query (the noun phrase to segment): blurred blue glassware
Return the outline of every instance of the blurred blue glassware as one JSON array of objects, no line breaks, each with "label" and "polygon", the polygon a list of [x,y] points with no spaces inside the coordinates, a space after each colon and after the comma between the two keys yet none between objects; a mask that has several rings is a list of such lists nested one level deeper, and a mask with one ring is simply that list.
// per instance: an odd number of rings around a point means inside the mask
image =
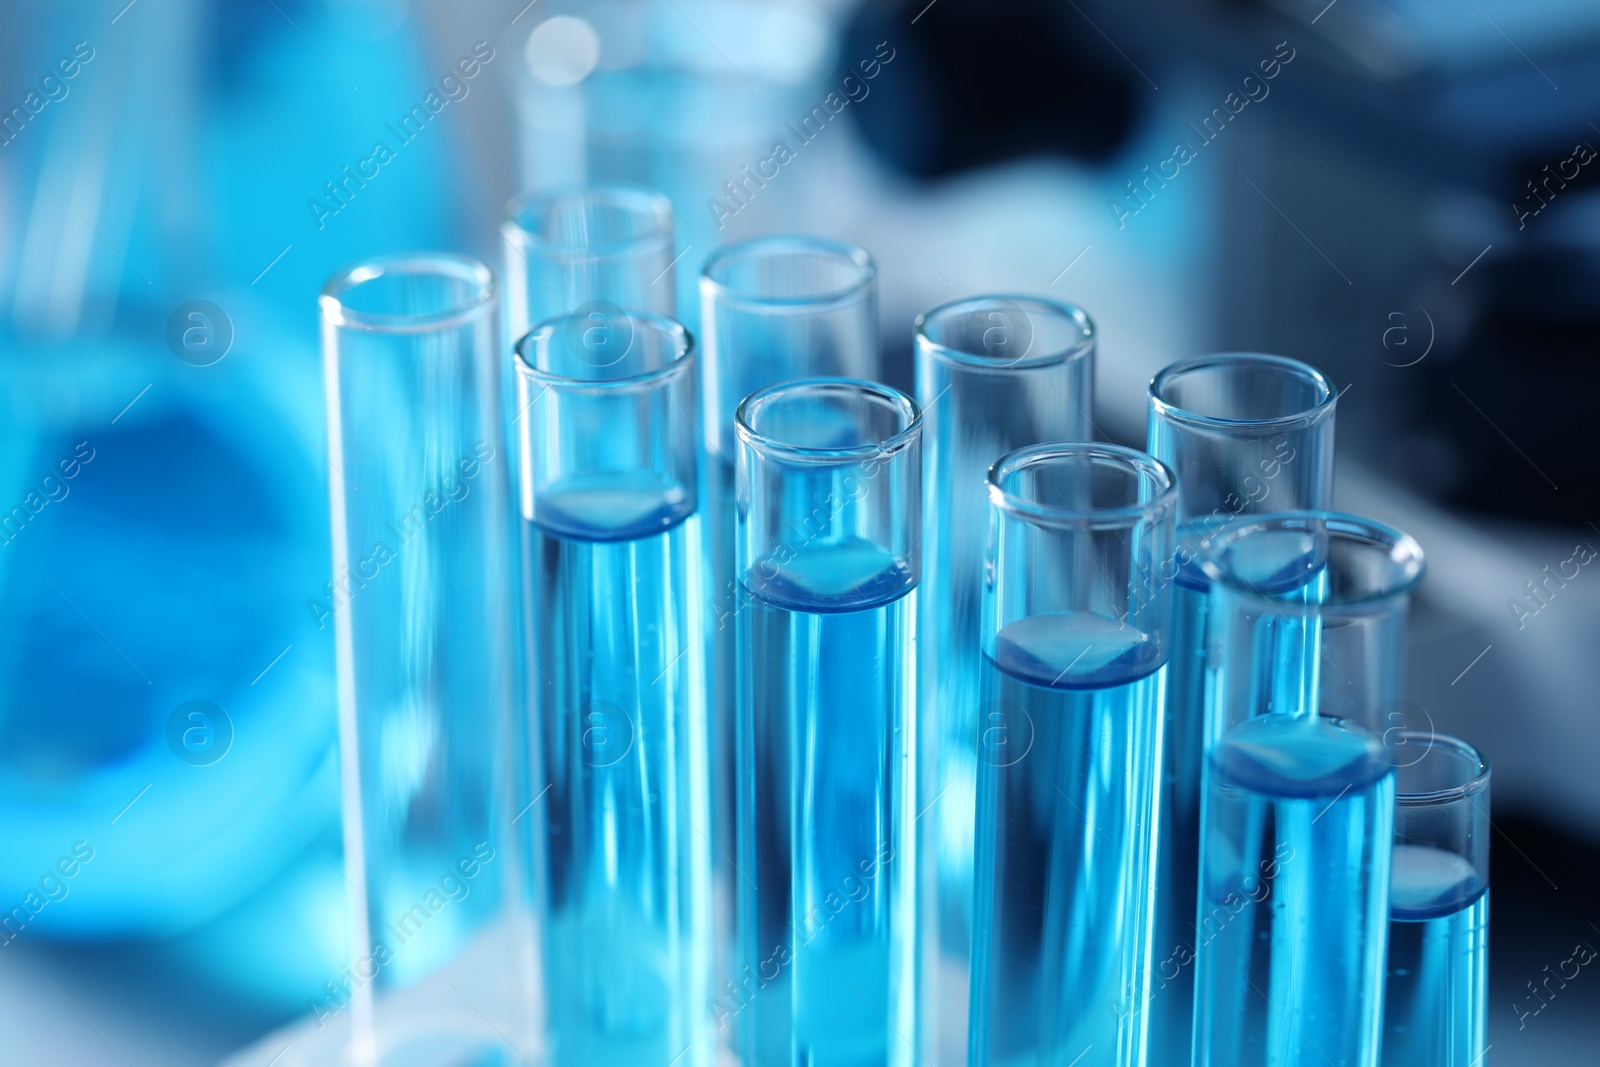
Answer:
[{"label": "blurred blue glassware", "polygon": [[698,264],[719,243],[755,232],[756,220],[792,219],[813,194],[802,181],[782,176],[773,158],[775,141],[787,141],[793,151],[805,151],[805,141],[786,127],[822,104],[827,88],[821,81],[834,62],[835,28],[827,12],[799,0],[749,4],[736,0],[544,1],[518,25],[526,30],[521,61],[512,68],[518,114],[521,186],[534,191],[579,183],[631,182],[659,190],[677,206],[677,250],[687,257],[675,280],[678,317],[699,336]]}]

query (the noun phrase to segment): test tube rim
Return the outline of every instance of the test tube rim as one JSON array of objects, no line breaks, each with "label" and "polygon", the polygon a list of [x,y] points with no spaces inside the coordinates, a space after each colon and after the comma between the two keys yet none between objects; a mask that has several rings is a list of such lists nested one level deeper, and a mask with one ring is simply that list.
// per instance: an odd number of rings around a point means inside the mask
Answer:
[{"label": "test tube rim", "polygon": [[[870,297],[876,288],[877,270],[875,260],[865,249],[852,243],[796,234],[776,234],[757,237],[721,246],[708,257],[700,272],[699,281],[702,295],[715,297],[720,304],[738,308],[777,312],[808,313],[850,305]],[[829,255],[856,268],[859,274],[851,284],[816,296],[779,298],[758,296],[740,290],[714,277],[714,270],[737,258],[757,251],[781,249],[793,252],[801,250]]]},{"label": "test tube rim", "polygon": [[[1150,381],[1149,400],[1153,414],[1172,422],[1205,429],[1223,429],[1234,432],[1244,429],[1278,429],[1289,426],[1309,425],[1329,415],[1337,405],[1338,393],[1323,373],[1309,364],[1291,357],[1255,352],[1221,352],[1189,357],[1177,361],[1161,369]],[[1299,411],[1260,419],[1231,419],[1197,412],[1174,403],[1166,397],[1173,380],[1181,375],[1224,364],[1252,364],[1280,369],[1301,380],[1308,382],[1317,390],[1319,398],[1316,403]]]},{"label": "test tube rim", "polygon": [[[915,320],[913,333],[917,350],[943,362],[994,373],[1011,370],[1055,366],[1089,357],[1094,350],[1097,334],[1093,319],[1079,306],[1046,298],[1012,294],[984,294],[950,301],[920,313]],[[1027,355],[1011,361],[1000,361],[933,340],[927,333],[929,319],[996,302],[1005,302],[1048,313],[1079,325],[1081,329],[1079,340],[1065,349],[1036,355]]]},{"label": "test tube rim", "polygon": [[[1423,807],[1447,804],[1482,795],[1490,787],[1491,771],[1490,762],[1480,749],[1461,738],[1431,730],[1408,730],[1393,731],[1408,742],[1418,739],[1431,748],[1446,749],[1462,757],[1477,768],[1471,777],[1460,784],[1439,789],[1405,793],[1400,788],[1397,774],[1395,799],[1397,807]],[[1389,733],[1385,733],[1385,744],[1387,748]]]},{"label": "test tube rim", "polygon": [[[782,459],[787,462],[836,465],[868,459],[893,457],[919,440],[922,428],[922,409],[913,398],[893,387],[869,380],[843,377],[813,377],[775,383],[754,391],[743,399],[736,408],[734,425],[739,442],[766,457]],[[899,430],[879,442],[836,448],[800,446],[778,440],[754,428],[749,421],[755,409],[774,400],[784,393],[801,390],[854,391],[873,396],[898,414],[902,420]]]},{"label": "test tube rim", "polygon": [[[621,182],[571,183],[531,192],[513,199],[506,204],[502,233],[513,246],[524,251],[536,251],[546,258],[574,261],[617,259],[673,240],[675,222],[671,202],[665,195],[647,186]],[[632,239],[598,244],[549,240],[520,221],[534,208],[553,204],[565,200],[606,201],[638,209],[637,213],[652,224],[646,232]]]},{"label": "test tube rim", "polygon": [[[347,265],[330,277],[319,296],[319,306],[324,323],[328,326],[379,334],[400,335],[436,332],[463,325],[493,310],[498,294],[498,281],[492,270],[479,260],[455,253],[439,251],[416,251],[367,258]],[[447,275],[468,283],[472,288],[469,296],[453,308],[423,314],[392,314],[357,311],[344,298],[354,290],[387,274]]]},{"label": "test tube rim", "polygon": [[632,375],[606,379],[576,378],[539,369],[527,356],[525,349],[534,341],[536,335],[547,335],[569,323],[587,317],[576,314],[556,316],[536,324],[520,337],[513,348],[513,363],[517,374],[551,389],[571,393],[606,394],[655,388],[692,372],[697,355],[694,335],[681,322],[669,316],[643,312],[622,312],[636,323],[643,323],[677,336],[672,359],[651,370]]},{"label": "test tube rim", "polygon": [[[1176,475],[1166,463],[1140,450],[1103,442],[1046,442],[1019,448],[1005,454],[989,467],[986,477],[987,496],[992,506],[1004,514],[1017,517],[1033,525],[1060,528],[1103,530],[1129,528],[1161,519],[1163,512],[1176,512],[1178,493]],[[1087,455],[1116,460],[1154,487],[1156,492],[1144,503],[1103,507],[1074,508],[1041,504],[1027,499],[1004,487],[1001,480],[1024,467],[1069,455],[1079,457]]]},{"label": "test tube rim", "polygon": [[[1366,610],[1410,594],[1424,577],[1426,566],[1423,550],[1415,538],[1388,524],[1353,514],[1323,510],[1298,510],[1263,514],[1233,523],[1212,535],[1201,554],[1199,565],[1209,581],[1221,585],[1236,594],[1270,604],[1281,615],[1316,615],[1326,617],[1365,614]],[[1236,578],[1231,568],[1225,568],[1218,562],[1223,546],[1266,527],[1281,527],[1294,522],[1320,524],[1325,531],[1356,536],[1371,543],[1387,546],[1389,557],[1397,564],[1399,576],[1392,582],[1379,589],[1351,597],[1307,604],[1269,595],[1248,580]]]}]

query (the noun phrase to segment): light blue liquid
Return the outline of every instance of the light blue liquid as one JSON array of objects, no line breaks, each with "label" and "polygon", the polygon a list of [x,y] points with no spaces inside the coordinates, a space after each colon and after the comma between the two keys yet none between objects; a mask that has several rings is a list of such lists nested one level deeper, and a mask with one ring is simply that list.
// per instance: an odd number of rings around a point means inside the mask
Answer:
[{"label": "light blue liquid", "polygon": [[783,550],[783,557],[757,561],[745,574],[752,601],[740,615],[742,701],[738,718],[741,759],[739,844],[741,968],[713,1004],[718,1023],[738,1028],[744,1063],[753,1067],[907,1067],[911,1062],[912,901],[915,867],[911,836],[914,674],[910,663],[916,601],[907,564],[864,540],[847,539]]},{"label": "light blue liquid", "polygon": [[[1150,1059],[1153,1064],[1186,1064],[1193,1045],[1196,927],[1201,856],[1201,815],[1207,727],[1207,637],[1211,604],[1210,583],[1197,564],[1218,524],[1209,519],[1187,524],[1172,564],[1175,608],[1164,715],[1165,723],[1159,871],[1155,894],[1154,970],[1147,1009],[1150,1017]],[[1274,666],[1258,673],[1266,689],[1255,698],[1267,709],[1300,709],[1316,686],[1320,624],[1289,613],[1263,621],[1256,661]],[[1295,535],[1259,537],[1245,575],[1260,593],[1279,595],[1299,591],[1298,600],[1314,603],[1323,597],[1327,571],[1316,542]]]},{"label": "light blue liquid", "polygon": [[1488,938],[1488,893],[1471,864],[1454,853],[1422,846],[1395,845],[1393,858],[1383,1050],[1384,1067],[1476,1067],[1485,1051]]},{"label": "light blue liquid", "polygon": [[1140,631],[1091,612],[1027,616],[1001,629],[985,668],[979,758],[970,1062],[976,1067],[1094,1067],[1143,1064],[1145,1016],[1140,1010],[1150,963],[1150,901],[1154,872],[1154,825],[1164,672],[1159,649]]},{"label": "light blue liquid", "polygon": [[736,969],[731,963],[735,883],[738,877],[734,861],[737,851],[735,819],[735,724],[737,685],[737,615],[749,603],[749,596],[737,578],[735,560],[734,464],[712,454],[701,463],[700,503],[705,552],[703,601],[707,651],[708,735],[712,773],[711,784],[713,857],[718,929],[717,980],[723,980]]},{"label": "light blue liquid", "polygon": [[527,579],[533,583],[530,678],[540,750],[533,792],[544,791],[522,817],[542,820],[548,871],[543,953],[552,1064],[558,1067],[662,1067],[668,1063],[705,1065],[715,1058],[706,1011],[710,957],[708,813],[704,691],[698,655],[695,521],[685,492],[638,474],[551,486],[537,496],[535,522],[524,526]]},{"label": "light blue liquid", "polygon": [[1206,636],[1208,612],[1207,582],[1196,567],[1181,568],[1173,587],[1175,606],[1165,700],[1161,802],[1159,875],[1156,880],[1152,979],[1147,1006],[1150,1034],[1149,1059],[1152,1064],[1181,1066],[1189,1062],[1193,1039],[1195,926],[1200,859],[1200,818],[1204,759]]},{"label": "light blue liquid", "polygon": [[1268,714],[1243,721],[1225,734],[1211,755],[1205,799],[1200,911],[1196,922],[1197,960],[1194,1064],[1201,1067],[1373,1067],[1377,1063],[1393,824],[1394,778],[1377,738],[1357,726],[1328,718]]}]

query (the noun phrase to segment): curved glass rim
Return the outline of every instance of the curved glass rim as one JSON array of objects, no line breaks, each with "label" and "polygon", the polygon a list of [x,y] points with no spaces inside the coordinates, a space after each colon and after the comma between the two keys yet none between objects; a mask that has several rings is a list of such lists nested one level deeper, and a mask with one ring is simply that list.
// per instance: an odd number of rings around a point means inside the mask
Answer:
[{"label": "curved glass rim", "polygon": [[694,336],[683,324],[668,316],[641,312],[624,312],[632,321],[673,337],[674,357],[651,370],[616,378],[579,378],[556,374],[540,369],[528,357],[528,348],[575,321],[587,321],[587,316],[569,314],[546,319],[529,329],[515,344],[513,358],[516,373],[550,388],[595,393],[650,387],[692,371],[696,356]]},{"label": "curved glass rim", "polygon": [[[1049,442],[1022,447],[1007,453],[989,467],[987,474],[987,495],[992,506],[1007,514],[1016,516],[1035,525],[1101,529],[1129,527],[1158,518],[1163,511],[1176,511],[1178,491],[1175,474],[1167,464],[1139,450],[1102,442]],[[1002,481],[1021,470],[1071,456],[1076,459],[1087,457],[1112,460],[1156,491],[1149,500],[1139,503],[1106,507],[1068,507],[1041,504],[1005,488]]]},{"label": "curved glass rim", "polygon": [[[1039,297],[1005,294],[989,294],[958,299],[935,307],[918,315],[914,324],[914,338],[917,349],[945,362],[991,371],[1056,365],[1086,356],[1092,351],[1096,335],[1093,321],[1084,310],[1074,305]],[[1052,317],[1068,320],[1078,326],[1081,334],[1076,342],[1065,349],[1035,355],[1029,354],[1010,361],[1001,361],[935,341],[926,333],[930,321],[969,311],[994,302],[1007,302]]]},{"label": "curved glass rim", "polygon": [[[735,410],[734,425],[738,439],[763,454],[800,462],[836,463],[894,454],[921,437],[922,409],[911,397],[893,387],[867,380],[842,377],[819,377],[776,383],[755,391],[741,401]],[[769,436],[755,429],[749,420],[755,409],[793,395],[845,392],[867,395],[882,403],[900,417],[900,428],[881,441],[842,448],[825,448],[794,445]]]},{"label": "curved glass rim", "polygon": [[[672,239],[674,221],[671,201],[663,194],[646,186],[617,182],[568,184],[530,193],[507,202],[502,229],[506,238],[515,244],[550,258],[579,260],[613,258]],[[605,203],[631,212],[647,219],[648,227],[640,236],[627,240],[598,243],[581,243],[548,240],[521,221],[531,212],[564,202],[581,203]]]},{"label": "curved glass rim", "polygon": [[[709,293],[721,303],[736,306],[776,310],[793,309],[821,309],[854,302],[870,290],[877,281],[877,268],[874,260],[866,250],[855,244],[801,235],[765,235],[719,247],[708,257],[700,273],[699,281],[702,293]],[[827,257],[855,268],[857,275],[849,284],[837,289],[811,296],[795,297],[762,297],[733,287],[714,276],[714,271],[734,260],[762,253],[808,253]]]},{"label": "curved glass rim", "polygon": [[1453,802],[1479,795],[1489,786],[1491,775],[1491,764],[1477,747],[1459,738],[1431,731],[1403,730],[1398,732],[1407,744],[1414,741],[1426,747],[1448,751],[1463,758],[1466,766],[1475,767],[1472,775],[1458,784],[1440,789],[1417,792],[1402,791],[1397,787],[1395,796],[1397,805],[1422,806]]},{"label": "curved glass rim", "polygon": [[[1345,513],[1322,510],[1301,510],[1269,513],[1232,523],[1212,536],[1199,561],[1202,571],[1208,579],[1234,591],[1273,604],[1280,613],[1333,615],[1407,595],[1417,586],[1425,573],[1425,560],[1421,546],[1411,535],[1378,521]],[[1295,524],[1315,523],[1327,533],[1384,547],[1396,565],[1400,575],[1382,588],[1345,599],[1334,599],[1315,604],[1304,604],[1262,592],[1256,584],[1235,576],[1233,570],[1218,563],[1218,558],[1226,547],[1243,538],[1268,529],[1294,529]]]},{"label": "curved glass rim", "polygon": [[[319,296],[319,305],[324,323],[376,333],[403,334],[430,332],[460,325],[492,309],[498,293],[497,279],[488,267],[476,259],[449,252],[410,252],[369,258],[342,268],[329,279]],[[391,314],[358,311],[345,302],[344,296],[358,287],[387,275],[406,275],[448,277],[468,284],[471,292],[455,307],[423,314]]]},{"label": "curved glass rim", "polygon": [[[1154,413],[1173,421],[1200,427],[1224,428],[1288,426],[1316,421],[1334,407],[1339,394],[1321,371],[1304,362],[1290,357],[1254,352],[1226,352],[1185,358],[1166,366],[1153,377],[1149,386],[1149,398]],[[1208,415],[1181,407],[1165,397],[1174,379],[1184,374],[1229,364],[1249,364],[1280,369],[1288,376],[1310,384],[1319,394],[1318,402],[1301,411],[1264,419],[1231,419]]]}]

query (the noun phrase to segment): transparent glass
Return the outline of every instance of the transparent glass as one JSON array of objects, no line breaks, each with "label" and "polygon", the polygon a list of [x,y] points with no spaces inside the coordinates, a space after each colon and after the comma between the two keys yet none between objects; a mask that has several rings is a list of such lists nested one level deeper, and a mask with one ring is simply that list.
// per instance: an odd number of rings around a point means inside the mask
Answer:
[{"label": "transparent glass", "polygon": [[[1200,1067],[1377,1063],[1379,1048],[1396,782],[1383,733],[1403,726],[1406,705],[1400,701],[1404,619],[1410,594],[1423,573],[1422,551],[1411,537],[1369,520],[1323,512],[1296,512],[1237,521],[1214,537],[1201,565],[1211,584],[1207,643],[1205,768],[1201,820],[1200,902],[1194,921],[1194,1063]],[[1173,963],[1188,964],[1187,949]]]},{"label": "transparent glass", "polygon": [[918,810],[928,809],[919,823],[925,953],[919,966],[919,1045],[940,1064],[961,1064],[966,1056],[970,958],[979,693],[983,671],[980,612],[988,513],[985,495],[987,469],[1008,451],[1038,442],[1091,440],[1095,334],[1090,318],[1077,307],[1027,297],[985,296],[945,304],[918,317],[915,327],[917,394],[925,422],[924,565],[919,666],[924,713]]},{"label": "transparent glass", "polygon": [[[412,984],[460,956],[474,937],[498,939],[509,967],[513,948],[488,923],[521,880],[504,815],[509,806],[512,680],[505,633],[510,630],[508,480],[500,426],[497,296],[493,275],[479,263],[442,253],[368,260],[333,277],[321,297],[333,528],[334,591],[347,880],[351,886],[353,945],[350,980],[356,1062],[385,1062],[410,1041],[373,1031],[372,993]],[[465,1037],[454,1054],[467,1055]]]},{"label": "transparent glass", "polygon": [[969,1058],[974,1067],[1021,1064],[1131,1067],[1145,1063],[1145,1015],[1138,1010],[1148,978],[1162,718],[1170,590],[1156,576],[1173,549],[1178,494],[1169,468],[1142,453],[1111,444],[1041,444],[1011,452],[991,467],[987,483],[990,523],[982,612],[981,646],[985,661],[981,690]]},{"label": "transparent glass", "polygon": [[1279,511],[1326,508],[1331,505],[1336,393],[1316,369],[1295,360],[1269,355],[1233,353],[1192,358],[1168,366],[1151,381],[1147,450],[1175,470],[1180,490],[1179,549],[1164,578],[1176,581],[1176,611],[1167,691],[1160,869],[1156,901],[1156,968],[1151,990],[1151,1053],[1153,1063],[1184,1063],[1191,1041],[1194,987],[1193,950],[1199,864],[1207,581],[1197,562],[1210,538],[1240,516]]},{"label": "transparent glass", "polygon": [[679,323],[659,315],[595,312],[546,321],[517,345],[522,541],[535,800],[528,812],[543,853],[543,977],[549,1025],[548,1061],[554,1067],[710,1065],[716,1057],[709,1013],[711,942],[709,812],[696,488],[697,440],[691,419],[696,387],[693,339]]},{"label": "transparent glass", "polygon": [[[1472,1067],[1482,1061],[1486,1048],[1490,771],[1486,760],[1468,743],[1429,731],[1397,730],[1385,736],[1385,746],[1396,767],[1396,799],[1382,1060],[1386,1067]],[[1574,971],[1544,976],[1545,991],[1553,996],[1577,973],[1576,960],[1566,960]],[[1519,1021],[1531,1013],[1517,1005]]]},{"label": "transparent glass", "polygon": [[[878,367],[878,325],[876,268],[868,253],[854,245],[796,236],[770,236],[730,245],[711,255],[699,279],[703,330],[703,427],[705,443],[701,488],[705,520],[707,619],[713,760],[713,838],[717,846],[719,914],[733,915],[719,903],[732,898],[735,873],[734,727],[737,650],[735,616],[745,601],[736,568],[734,488],[736,444],[733,419],[739,402],[757,390],[779,382],[819,375],[875,379]],[[719,978],[737,969],[719,952]],[[730,940],[734,930],[718,930]]]},{"label": "transparent glass", "polygon": [[672,206],[665,196],[643,187],[621,184],[563,186],[513,201],[501,230],[506,244],[507,314],[512,337],[516,339],[534,325],[554,317],[580,313],[625,310],[672,315],[676,304],[673,275],[674,237]]},{"label": "transparent glass", "polygon": [[914,401],[889,387],[848,379],[812,379],[772,386],[752,394],[737,409],[738,568],[750,603],[738,614],[739,700],[737,715],[740,967],[713,1004],[719,1026],[731,1028],[744,1063],[771,1067],[864,1064],[910,1067],[916,1056],[912,1037],[915,855],[913,836],[916,678],[912,663],[920,557],[921,421]]}]

